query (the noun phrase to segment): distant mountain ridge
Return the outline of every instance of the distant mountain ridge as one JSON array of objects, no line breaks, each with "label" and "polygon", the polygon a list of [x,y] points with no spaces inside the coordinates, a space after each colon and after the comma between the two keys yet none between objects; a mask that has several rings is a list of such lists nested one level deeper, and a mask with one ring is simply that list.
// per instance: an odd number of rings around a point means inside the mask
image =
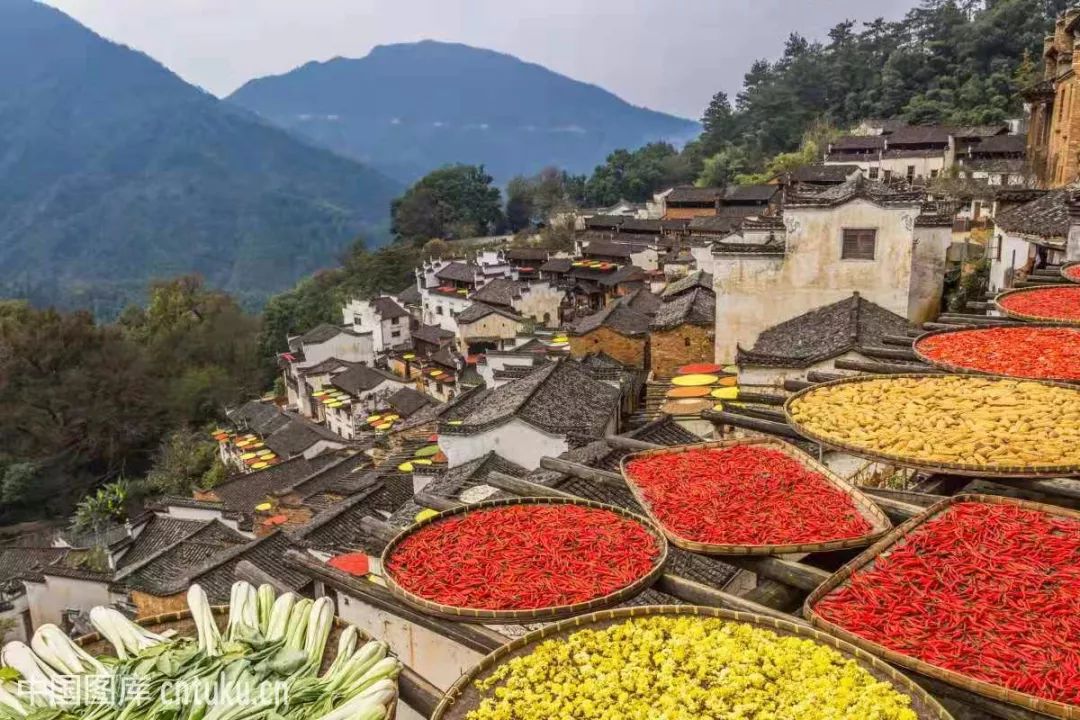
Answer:
[{"label": "distant mountain ridge", "polygon": [[330,264],[360,232],[385,236],[390,200],[402,191],[402,185],[369,168],[299,140],[185,82],[146,55],[103,39],[56,9],[28,0],[1,0],[0,5],[0,268],[0,297],[26,297],[42,304],[86,305],[108,312],[139,293],[150,278],[193,272],[253,303]]},{"label": "distant mountain ridge", "polygon": [[459,44],[430,41],[378,46],[363,58],[310,62],[287,73],[249,81],[226,99],[318,144],[370,164],[408,183],[436,167],[455,162],[482,164],[501,182],[516,174],[531,174],[552,165],[577,173],[589,172],[616,148],[633,148],[658,139],[680,143],[696,136],[700,129],[696,122],[631,105],[600,87],[580,82],[506,54]]}]

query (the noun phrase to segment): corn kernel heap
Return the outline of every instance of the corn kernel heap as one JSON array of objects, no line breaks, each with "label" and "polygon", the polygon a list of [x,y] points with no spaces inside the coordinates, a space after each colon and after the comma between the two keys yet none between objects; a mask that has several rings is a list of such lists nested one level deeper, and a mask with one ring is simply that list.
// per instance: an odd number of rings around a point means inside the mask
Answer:
[{"label": "corn kernel heap", "polygon": [[917,720],[908,697],[834,650],[811,640],[780,635],[748,624],[691,616],[656,616],[632,619],[600,630],[584,630],[538,644],[532,653],[505,663],[476,685],[487,696],[466,720],[547,720],[558,717],[579,720],[698,720],[705,718],[737,720]]},{"label": "corn kernel heap", "polygon": [[927,464],[948,463],[1017,470],[1033,465],[1080,466],[1080,390],[1020,380],[945,375],[939,376],[881,378],[840,383],[814,389],[790,402],[789,411],[796,425],[827,442],[831,441],[897,459]]}]

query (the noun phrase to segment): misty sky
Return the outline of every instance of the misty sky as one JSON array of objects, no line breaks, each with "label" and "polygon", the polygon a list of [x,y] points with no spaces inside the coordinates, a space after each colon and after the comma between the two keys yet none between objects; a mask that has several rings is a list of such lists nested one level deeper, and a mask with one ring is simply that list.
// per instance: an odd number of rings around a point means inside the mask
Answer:
[{"label": "misty sky", "polygon": [[253,77],[285,72],[310,60],[364,56],[375,45],[427,39],[454,41],[506,52],[569,76],[605,87],[632,103],[697,119],[715,90],[738,91],[744,72],[755,57],[776,58],[791,30],[819,39],[839,20],[899,19],[917,0],[45,0],[104,36],[148,53],[187,80],[221,97]]}]

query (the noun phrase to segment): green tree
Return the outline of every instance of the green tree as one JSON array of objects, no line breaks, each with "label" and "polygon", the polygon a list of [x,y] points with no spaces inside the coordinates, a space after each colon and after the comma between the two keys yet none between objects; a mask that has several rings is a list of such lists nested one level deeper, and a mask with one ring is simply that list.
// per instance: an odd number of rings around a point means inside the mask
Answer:
[{"label": "green tree", "polygon": [[654,192],[673,185],[691,182],[695,177],[688,162],[669,143],[651,143],[632,152],[625,150],[616,150],[608,156],[604,165],[598,166],[586,184],[586,199],[589,204],[600,206],[611,205],[622,200],[638,202],[647,200]]},{"label": "green tree", "polygon": [[128,484],[126,480],[119,480],[103,486],[85,497],[78,503],[73,519],[75,529],[88,532],[100,533],[113,523],[123,521],[126,517],[126,507],[128,499]]},{"label": "green tree", "polygon": [[492,185],[494,179],[485,172],[483,166],[453,165],[435,170],[422,178],[409,188],[403,196],[394,200],[391,209],[393,233],[400,239],[421,243],[435,237],[459,237],[485,234],[497,228],[503,222],[499,190]]},{"label": "green tree", "polygon": [[701,119],[703,131],[699,140],[702,144],[702,152],[711,156],[719,152],[727,145],[734,142],[737,129],[737,122],[729,99],[725,92],[720,91],[713,96]]},{"label": "green tree", "polygon": [[531,226],[535,218],[536,213],[535,198],[536,186],[524,177],[515,177],[510,180],[507,187],[506,222],[508,231],[515,233]]},{"label": "green tree", "polygon": [[702,170],[694,183],[700,187],[723,187],[734,182],[736,177],[746,172],[748,168],[747,160],[743,151],[737,147],[729,145],[710,157],[705,159]]},{"label": "green tree", "polygon": [[159,447],[155,455],[153,468],[147,473],[145,482],[148,491],[161,494],[188,495],[196,488],[205,486],[208,477],[213,478],[217,473],[215,466],[221,464],[216,443],[209,439],[208,433],[204,430],[191,430],[183,428],[169,434]]}]

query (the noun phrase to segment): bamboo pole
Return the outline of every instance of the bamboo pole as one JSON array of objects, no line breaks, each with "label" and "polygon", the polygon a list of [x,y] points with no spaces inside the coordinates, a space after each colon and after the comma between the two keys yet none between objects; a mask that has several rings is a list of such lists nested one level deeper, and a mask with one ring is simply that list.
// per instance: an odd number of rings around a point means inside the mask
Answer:
[{"label": "bamboo pole", "polygon": [[693,604],[724,608],[765,615],[807,626],[806,622],[800,618],[761,604],[670,573],[663,573],[654,587],[659,591]]}]

